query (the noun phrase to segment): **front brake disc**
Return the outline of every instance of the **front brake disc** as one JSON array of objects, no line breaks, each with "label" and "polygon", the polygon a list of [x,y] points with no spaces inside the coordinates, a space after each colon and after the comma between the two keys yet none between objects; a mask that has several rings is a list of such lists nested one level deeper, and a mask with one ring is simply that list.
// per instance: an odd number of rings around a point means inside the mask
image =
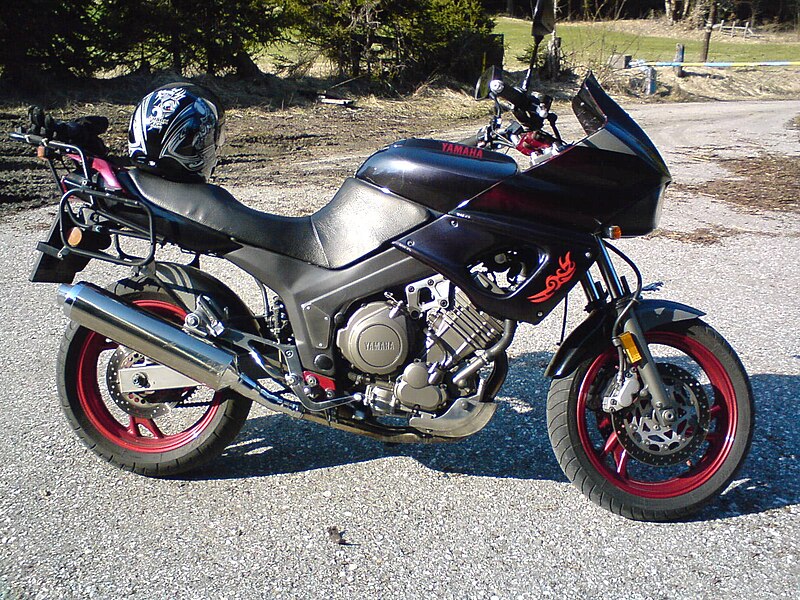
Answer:
[{"label": "front brake disc", "polygon": [[620,443],[632,458],[649,465],[662,466],[675,465],[688,459],[698,450],[705,440],[710,421],[708,396],[702,386],[692,374],[682,368],[670,363],[658,363],[657,367],[667,391],[676,402],[676,418],[672,423],[663,427],[657,419],[651,401],[636,401],[629,407],[611,415],[612,424]]}]

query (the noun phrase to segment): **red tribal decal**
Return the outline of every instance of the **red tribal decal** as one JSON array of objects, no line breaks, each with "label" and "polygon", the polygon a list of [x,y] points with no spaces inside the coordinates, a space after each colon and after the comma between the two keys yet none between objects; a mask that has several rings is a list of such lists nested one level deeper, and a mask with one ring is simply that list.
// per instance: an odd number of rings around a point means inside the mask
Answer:
[{"label": "red tribal decal", "polygon": [[576,270],[576,264],[570,259],[570,251],[565,256],[559,259],[559,267],[554,274],[547,277],[546,282],[546,286],[544,290],[534,295],[528,297],[528,300],[533,303],[541,303],[550,299],[555,295],[556,291],[572,278]]}]

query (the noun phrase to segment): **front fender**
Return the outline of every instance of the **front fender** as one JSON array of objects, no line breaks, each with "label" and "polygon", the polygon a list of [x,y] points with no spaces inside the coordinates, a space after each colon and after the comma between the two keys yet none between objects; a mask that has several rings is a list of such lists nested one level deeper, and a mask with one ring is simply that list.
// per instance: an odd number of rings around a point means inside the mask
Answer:
[{"label": "front fender", "polygon": [[[593,311],[563,342],[545,371],[545,376],[556,379],[562,378],[573,372],[582,361],[603,351],[609,346],[612,326],[617,315],[610,304],[600,309]],[[644,332],[648,331],[669,323],[691,320],[701,317],[706,313],[687,305],[667,300],[649,299],[639,301],[634,311]]]}]

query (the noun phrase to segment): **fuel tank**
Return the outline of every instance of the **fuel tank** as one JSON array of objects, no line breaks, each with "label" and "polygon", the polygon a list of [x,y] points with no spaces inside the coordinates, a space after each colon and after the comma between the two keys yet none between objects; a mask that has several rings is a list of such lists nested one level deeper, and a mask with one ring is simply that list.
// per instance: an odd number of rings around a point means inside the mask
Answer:
[{"label": "fuel tank", "polygon": [[517,174],[517,163],[509,156],[495,152],[450,142],[426,139],[410,139],[397,142],[374,154],[364,162],[357,172],[357,177],[441,213],[449,212],[464,202],[484,192],[496,184]]}]

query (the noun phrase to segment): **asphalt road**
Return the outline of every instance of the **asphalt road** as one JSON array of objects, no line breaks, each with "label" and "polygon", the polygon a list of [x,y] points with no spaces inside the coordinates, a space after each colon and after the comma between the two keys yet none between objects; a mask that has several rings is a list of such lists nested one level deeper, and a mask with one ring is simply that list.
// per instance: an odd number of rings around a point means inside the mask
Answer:
[{"label": "asphalt road", "polygon": [[[2,223],[0,230],[0,490],[0,599],[21,598],[541,598],[800,598],[800,429],[796,412],[800,395],[800,271],[797,260],[800,236],[798,215],[734,210],[721,201],[674,192],[661,222],[664,229],[681,232],[723,226],[732,234],[709,246],[662,237],[625,241],[619,245],[637,261],[647,281],[665,281],[661,296],[698,306],[738,350],[752,378],[758,410],[755,440],[749,460],[731,489],[692,521],[669,524],[636,523],[610,514],[592,504],[566,481],[550,451],[544,416],[547,381],[540,375],[557,341],[561,315],[555,314],[539,327],[523,327],[511,349],[512,367],[495,420],[472,439],[453,445],[396,448],[255,409],[236,443],[209,468],[186,479],[154,480],[122,472],[100,461],[70,432],[58,406],[54,380],[55,356],[65,321],[54,305],[54,286],[26,282],[35,244],[53,209],[41,209]],[[631,110],[664,153],[680,183],[726,176],[713,157],[748,157],[763,152],[800,155],[800,138],[786,123],[800,112],[800,102],[643,106]],[[333,545],[325,531],[336,525],[352,545]],[[121,273],[97,268],[86,277],[103,283]],[[269,207],[270,190],[241,190]],[[579,302],[574,302],[568,319],[573,326],[580,318]]]}]

